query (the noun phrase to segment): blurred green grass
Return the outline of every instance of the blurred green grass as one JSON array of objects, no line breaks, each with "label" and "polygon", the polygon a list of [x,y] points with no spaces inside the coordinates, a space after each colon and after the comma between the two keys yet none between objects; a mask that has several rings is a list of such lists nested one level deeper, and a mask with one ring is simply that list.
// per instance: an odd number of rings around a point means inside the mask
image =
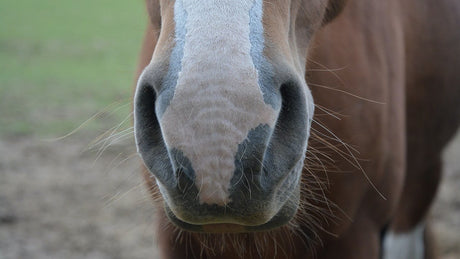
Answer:
[{"label": "blurred green grass", "polygon": [[89,131],[115,125],[129,114],[134,73],[146,20],[143,1],[109,0],[47,0],[33,1],[1,0],[0,5],[0,135],[30,134],[41,136],[57,136],[67,133],[97,112],[112,104],[110,109],[115,110],[116,104],[125,105],[113,113],[106,112],[104,119],[96,119],[85,128]]}]

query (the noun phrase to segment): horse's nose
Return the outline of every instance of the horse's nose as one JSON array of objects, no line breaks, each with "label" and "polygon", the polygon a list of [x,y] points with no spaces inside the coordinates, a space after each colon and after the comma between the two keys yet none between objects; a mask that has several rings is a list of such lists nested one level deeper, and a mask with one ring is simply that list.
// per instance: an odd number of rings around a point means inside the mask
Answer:
[{"label": "horse's nose", "polygon": [[195,224],[195,225],[228,223],[249,226],[268,224],[276,225],[286,221],[296,210],[291,201],[296,200],[296,191],[302,167],[308,134],[309,120],[312,116],[311,98],[300,80],[290,80],[279,87],[272,85],[263,87],[256,84],[243,88],[233,87],[232,80],[208,80],[199,84],[175,85],[167,80],[152,76],[153,72],[147,69],[141,77],[136,91],[134,109],[136,139],[138,150],[150,172],[154,175],[165,202],[167,213],[177,225]]}]

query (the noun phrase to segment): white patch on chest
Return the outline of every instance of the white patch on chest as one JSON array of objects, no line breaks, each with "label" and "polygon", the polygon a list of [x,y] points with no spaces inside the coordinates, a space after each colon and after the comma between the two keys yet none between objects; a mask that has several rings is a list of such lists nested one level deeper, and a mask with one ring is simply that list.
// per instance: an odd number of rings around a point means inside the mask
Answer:
[{"label": "white patch on chest", "polygon": [[425,227],[424,223],[421,223],[411,231],[406,233],[398,233],[390,232],[386,234],[384,239],[383,246],[383,259],[424,259],[424,233]]},{"label": "white patch on chest", "polygon": [[[250,54],[251,47],[250,38],[250,10],[254,4],[254,0],[176,0],[176,9],[179,1],[187,16],[185,27],[186,31],[181,66],[174,95],[160,122],[165,141],[169,148],[175,148],[181,151],[190,161],[195,173],[195,183],[199,191],[200,203],[224,205],[230,202],[229,193],[230,183],[235,171],[235,158],[239,144],[244,141],[250,130],[264,124],[274,128],[278,112],[264,102],[263,94],[258,84],[258,74]],[[174,19],[181,19],[178,15]]]}]

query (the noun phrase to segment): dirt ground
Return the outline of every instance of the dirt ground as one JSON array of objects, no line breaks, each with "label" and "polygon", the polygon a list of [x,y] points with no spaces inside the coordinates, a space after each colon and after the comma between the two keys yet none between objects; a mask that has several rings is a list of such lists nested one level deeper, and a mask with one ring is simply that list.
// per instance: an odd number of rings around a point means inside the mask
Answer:
[{"label": "dirt ground", "polygon": [[[85,151],[90,139],[80,136],[58,141],[46,141],[31,137],[0,138],[0,259],[33,258],[90,258],[94,259],[111,258],[156,258],[155,243],[152,223],[154,212],[141,181],[139,170],[139,160],[135,153],[132,140],[112,146],[99,155],[96,151]],[[432,213],[442,258],[449,259],[460,258],[460,138],[459,136],[444,157],[447,163],[442,187]]]}]

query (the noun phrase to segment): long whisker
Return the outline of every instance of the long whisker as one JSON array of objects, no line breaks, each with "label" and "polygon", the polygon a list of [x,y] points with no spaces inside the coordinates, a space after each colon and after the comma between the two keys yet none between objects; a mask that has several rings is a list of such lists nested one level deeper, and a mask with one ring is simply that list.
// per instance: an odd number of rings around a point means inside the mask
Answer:
[{"label": "long whisker", "polygon": [[128,135],[132,135],[134,131],[133,132],[134,127],[130,127],[123,130],[113,134],[92,144],[88,147],[88,149],[92,149],[108,141],[110,142],[109,145],[114,144],[118,142],[118,140],[122,139],[126,136]]},{"label": "long whisker", "polygon": [[328,129],[323,125],[317,121],[315,121],[317,125],[318,125],[325,130],[340,142],[350,155],[352,160],[351,162],[347,157],[342,157],[344,158],[349,162],[360,170],[368,182],[372,187],[379,195],[382,199],[387,200],[387,199],[378,189],[367,174],[361,165],[356,157],[352,152],[350,147],[346,144],[331,131]]},{"label": "long whisker", "polygon": [[[345,115],[341,114],[318,104],[315,104],[315,106],[316,108],[325,112],[329,115],[338,120],[341,120],[340,116],[341,117],[345,117]],[[316,113],[315,116],[317,115]]]},{"label": "long whisker", "polygon": [[109,137],[105,139],[104,143],[101,146],[101,147],[97,153],[97,156],[94,162],[94,163],[97,162],[100,157],[104,152],[110,145],[109,141],[110,137],[113,134],[131,117],[132,113],[130,113],[123,121],[118,124],[118,126],[113,129]]},{"label": "long whisker", "polygon": [[51,142],[54,141],[58,141],[66,138],[73,135],[74,134],[83,128],[89,123],[99,117],[100,117],[106,113],[108,113],[106,112],[113,109],[111,108],[120,102],[113,102],[94,114],[89,118],[83,122],[78,126],[74,129],[72,130],[68,133],[62,136],[54,138],[44,139],[42,140]]},{"label": "long whisker", "polygon": [[309,82],[311,83],[308,83],[309,86],[313,86],[320,87],[326,89],[335,91],[349,95],[358,99],[372,103],[383,105],[387,104],[384,102],[378,101],[363,97],[357,95],[338,88],[331,87],[324,85],[313,83]]},{"label": "long whisker", "polygon": [[[347,66],[345,66],[341,68],[337,69],[333,69],[329,68],[326,66],[318,62],[313,60],[312,58],[308,57],[307,58],[308,62],[311,62],[321,67],[332,74],[342,85],[346,84],[344,82],[336,72],[337,71],[343,70],[347,68]],[[308,71],[313,71],[309,69]]]}]

